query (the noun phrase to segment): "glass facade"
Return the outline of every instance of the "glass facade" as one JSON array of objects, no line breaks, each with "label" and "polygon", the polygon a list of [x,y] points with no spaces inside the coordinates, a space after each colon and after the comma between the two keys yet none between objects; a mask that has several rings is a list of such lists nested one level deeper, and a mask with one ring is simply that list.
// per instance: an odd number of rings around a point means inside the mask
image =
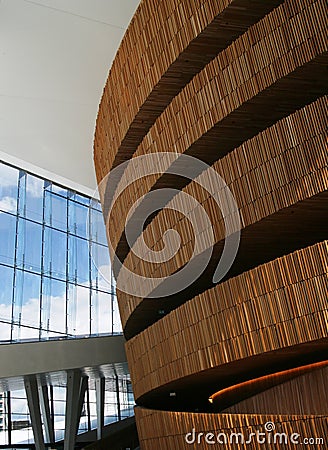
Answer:
[{"label": "glass facade", "polygon": [[59,338],[121,333],[121,327],[110,267],[106,237],[100,204],[95,200],[4,163],[0,163],[0,281],[2,288],[0,292],[0,342],[16,342],[24,340],[42,340]]},{"label": "glass facade", "polygon": [[[0,394],[0,446],[12,446],[26,444],[34,444],[34,439],[31,425],[31,421],[25,391],[25,389]],[[133,415],[134,400],[129,376],[123,375],[106,378],[105,389],[104,425],[106,425],[124,419]],[[66,384],[64,379],[62,383],[58,382],[48,386],[48,393],[50,401],[50,408],[53,413],[53,417],[55,436],[55,441],[62,441],[64,438],[65,428]],[[84,403],[81,417],[79,425],[78,434],[85,433],[97,427],[96,395],[94,383],[89,382],[85,395]]]},{"label": "glass facade", "polygon": [[[0,161],[0,343],[14,343],[28,340],[33,341],[118,334],[122,333],[115,291],[114,280],[111,273],[105,229],[100,203],[96,200]],[[32,445],[34,441],[25,389],[0,393],[0,445],[13,449],[17,445]],[[105,378],[105,425],[133,415],[134,402],[129,375],[123,373]],[[59,382],[52,382],[47,386],[54,426],[56,441],[64,439],[66,396],[66,379]],[[89,378],[78,433],[88,432],[97,427],[95,381]]]}]

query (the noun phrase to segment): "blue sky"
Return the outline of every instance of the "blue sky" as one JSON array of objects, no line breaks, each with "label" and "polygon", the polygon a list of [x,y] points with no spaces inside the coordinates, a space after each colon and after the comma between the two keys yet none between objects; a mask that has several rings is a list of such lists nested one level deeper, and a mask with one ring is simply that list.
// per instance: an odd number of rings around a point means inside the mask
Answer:
[{"label": "blue sky", "polygon": [[[41,316],[42,326],[65,334],[66,302],[69,298],[68,315],[69,332],[73,334],[89,334],[90,303],[91,301],[92,332],[111,332],[110,320],[112,284],[105,229],[100,208],[92,210],[88,207],[89,199],[55,185],[50,186],[41,179],[25,174],[20,181],[20,200],[18,206],[20,216],[18,224],[18,242],[16,256],[17,267],[15,281],[13,317],[16,322],[32,327],[38,327],[40,319],[40,291],[42,295],[43,309]],[[0,282],[3,287],[0,292],[0,320],[10,321],[12,316],[13,280],[16,234],[16,220],[18,184],[18,170],[0,163],[0,265]],[[17,339],[37,337],[38,332],[32,328],[17,328]],[[8,326],[0,323],[0,340],[8,339]],[[120,331],[120,324],[116,302],[114,319],[116,331]],[[87,239],[89,235],[89,224],[93,239],[98,241],[92,243],[90,256],[90,247]],[[43,193],[46,186],[44,218],[43,215]],[[41,285],[41,265],[45,276]],[[74,201],[66,202],[68,194]],[[69,284],[66,286],[67,266]],[[90,297],[90,284],[94,290]],[[67,225],[71,234],[66,235]],[[88,221],[91,210],[91,223]],[[91,266],[91,276],[88,270]],[[56,278],[52,281],[49,276]]]}]

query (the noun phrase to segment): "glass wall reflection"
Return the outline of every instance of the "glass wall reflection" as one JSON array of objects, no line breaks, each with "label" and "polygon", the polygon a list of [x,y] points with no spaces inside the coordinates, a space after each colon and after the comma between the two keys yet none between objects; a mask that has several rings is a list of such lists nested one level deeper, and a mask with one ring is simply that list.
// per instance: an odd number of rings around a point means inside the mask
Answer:
[{"label": "glass wall reflection", "polygon": [[0,163],[0,284],[0,342],[15,342],[25,340],[44,340],[48,339],[121,333],[121,327],[110,267],[106,237],[100,204],[93,199],[4,163]]},{"label": "glass wall reflection", "polygon": [[[34,444],[34,439],[32,429],[31,420],[25,391],[25,389],[0,393],[0,446],[4,446],[10,443],[15,449],[15,445],[21,445]],[[121,374],[120,376],[114,376],[106,378],[105,389],[104,422],[105,425],[130,417],[134,414],[134,401],[131,384],[129,376]],[[53,418],[55,437],[55,441],[60,441],[64,440],[65,426],[66,392],[66,384],[64,380],[47,386],[51,412],[53,412]],[[78,429],[78,434],[85,433],[97,427],[97,418],[96,395],[94,383],[89,381],[87,385],[81,416]]]}]

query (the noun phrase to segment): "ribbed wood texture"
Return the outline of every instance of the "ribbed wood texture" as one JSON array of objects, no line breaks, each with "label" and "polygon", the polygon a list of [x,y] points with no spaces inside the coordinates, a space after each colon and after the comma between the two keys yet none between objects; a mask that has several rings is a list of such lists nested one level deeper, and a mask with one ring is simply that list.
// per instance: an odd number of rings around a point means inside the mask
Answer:
[{"label": "ribbed wood texture", "polygon": [[[303,102],[311,100],[311,92],[314,99],[318,94],[318,90],[326,91],[326,87],[314,82],[316,70],[321,71],[323,54],[328,50],[327,23],[323,19],[327,13],[326,2],[320,1],[314,3],[308,1],[305,8],[298,2],[291,11],[289,2],[284,3],[251,28],[222,52],[199,73],[192,80],[171,103],[157,120],[143,140],[133,156],[138,156],[159,151],[188,153],[206,160],[211,164],[249,137],[277,120]],[[111,235],[114,248],[118,245],[124,228],[126,216],[124,212],[129,210],[133,203],[144,194],[148,192],[159,178],[160,175],[141,179],[127,188],[115,205],[112,216],[113,231]],[[307,64],[311,64],[311,76],[306,70]],[[286,96],[286,90],[293,92],[293,96]],[[126,179],[132,178],[127,168]],[[252,113],[252,123],[248,120]]]},{"label": "ribbed wood texture", "polygon": [[[149,278],[169,276],[187,265],[192,256],[195,238],[203,239],[204,248],[211,247],[203,220],[198,214],[197,231],[192,227],[187,215],[195,212],[195,207],[182,200],[183,193],[191,195],[209,216],[214,237],[214,251],[206,270],[191,286],[170,297],[151,299],[153,285],[144,299],[123,293],[124,287],[133,292],[134,281],[128,278],[117,292],[122,322],[127,341],[126,348],[136,401],[136,421],[142,450],[177,450],[210,447],[203,437],[194,446],[186,443],[186,433],[239,433],[263,432],[265,423],[273,421],[277,432],[298,433],[301,438],[325,438],[322,448],[327,446],[328,414],[320,407],[326,392],[325,369],[315,371],[312,366],[328,358],[328,254],[327,215],[328,187],[327,115],[328,7],[326,0],[142,0],[122,42],[109,74],[98,113],[94,145],[94,158],[98,182],[123,161],[153,153],[166,152],[193,156],[205,162],[223,178],[235,198],[241,218],[241,244],[233,265],[223,282],[213,287],[212,280],[225,240],[224,218],[213,198],[195,180],[179,179],[166,173],[167,167],[158,167],[158,175],[141,177],[149,168],[140,165],[140,179],[129,185],[134,170],[129,163],[119,182],[127,186],[115,203],[106,222],[108,236],[118,256],[131,271]],[[125,234],[126,218],[131,206],[145,194],[163,187],[173,187],[182,192],[169,199],[166,207],[149,218],[142,233],[147,246],[155,251],[163,249],[163,236],[168,229],[177,230],[181,239],[180,248],[167,263],[157,264],[145,261],[145,253],[140,255],[141,237],[137,235],[129,248]],[[209,396],[216,392],[238,386],[240,397],[229,397],[229,413],[210,414]],[[283,378],[266,390],[247,391],[248,382],[297,369],[308,367],[306,374]],[[245,444],[227,442],[213,448],[245,449]],[[273,448],[272,443],[253,442],[246,446],[251,449]],[[289,441],[278,448],[292,449],[296,446]],[[173,210],[181,205],[184,213]],[[196,264],[203,257],[195,254]]]},{"label": "ribbed wood texture", "polygon": [[[268,435],[265,431],[265,424],[271,422],[275,424],[277,433],[286,433],[288,437],[297,432],[302,443],[304,438],[315,437],[321,437],[325,440],[323,445],[311,445],[315,448],[325,448],[328,425],[327,416],[322,416],[272,415],[222,414],[223,415],[209,414],[178,413],[163,411],[148,410],[139,407],[135,410],[141,450],[152,450],[156,449],[165,450],[185,450],[194,448],[206,450],[212,446],[205,442],[205,433],[213,433],[216,437],[220,432],[230,438],[231,433],[243,433],[246,441],[251,433],[257,431],[265,433],[266,442],[257,443],[255,436],[249,444],[237,444],[235,441],[212,445],[216,449],[229,449],[233,450],[249,448],[253,450],[269,449],[273,448],[292,449],[297,447],[289,441],[283,444],[268,442]],[[186,434],[192,432],[193,427],[197,433],[204,433],[200,438],[200,443],[186,444]]]},{"label": "ribbed wood texture", "polygon": [[[280,210],[327,190],[328,186],[328,163],[327,140],[328,106],[327,97],[323,97],[272,126],[215,163],[213,167],[223,178],[232,192],[239,208],[243,229]],[[168,276],[187,263],[192,254],[194,242],[192,238],[195,232],[191,227],[188,217],[191,211],[186,204],[184,217],[175,211],[177,205],[181,206],[183,202],[178,195],[155,218],[148,226],[143,236],[150,249],[157,250],[161,245],[162,238],[166,229],[175,229],[181,237],[181,247],[169,264],[154,264],[136,256],[140,254],[140,238],[135,245],[136,253],[130,252],[124,264],[133,272],[146,276]],[[210,218],[216,243],[225,238],[224,220],[213,198],[198,184],[197,179],[182,190],[197,199]],[[123,326],[142,299],[130,296],[118,291],[118,295]],[[200,223],[196,232],[206,238],[206,222]],[[128,278],[127,287],[131,289]],[[294,217],[290,217],[291,225]],[[309,122],[313,125],[308,127]]]},{"label": "ribbed wood texture", "polygon": [[104,91],[98,114],[95,141],[95,158],[98,182],[105,176],[111,168],[132,155],[143,137],[156,118],[165,108],[185,84],[221,50],[274,7],[283,0],[268,0],[264,2],[260,0],[195,0],[191,2],[182,0],[152,0],[141,2],[124,37],[110,72]]},{"label": "ribbed wood texture", "polygon": [[253,414],[278,414],[283,411],[287,414],[309,415],[314,414],[328,415],[328,367],[314,371],[278,385],[238,403],[224,410],[225,413],[229,413],[238,414],[242,413]]},{"label": "ribbed wood texture", "polygon": [[136,400],[149,391],[178,379],[206,371],[237,360],[242,360],[252,356],[326,338],[328,330],[328,305],[327,301],[328,283],[328,241],[324,242],[273,261],[218,285],[214,288],[203,293],[173,311],[138,335],[127,342],[126,348]]}]

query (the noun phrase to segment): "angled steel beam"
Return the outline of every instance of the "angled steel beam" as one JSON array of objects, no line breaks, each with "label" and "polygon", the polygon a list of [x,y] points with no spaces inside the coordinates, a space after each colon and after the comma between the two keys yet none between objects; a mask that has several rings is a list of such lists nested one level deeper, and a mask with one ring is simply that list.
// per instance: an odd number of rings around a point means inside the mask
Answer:
[{"label": "angled steel beam", "polygon": [[10,391],[7,391],[7,409],[8,415],[7,413],[8,421],[8,426],[7,424],[8,432],[8,444],[11,445],[12,443],[12,426],[11,403],[11,395]]},{"label": "angled steel beam", "polygon": [[81,380],[81,374],[80,370],[68,370],[67,373],[66,400],[65,425],[64,450],[74,450],[76,435],[77,428],[79,419],[79,403]]},{"label": "angled steel beam", "polygon": [[101,377],[96,379],[96,398],[97,420],[97,440],[98,440],[102,439],[103,435],[104,421],[104,411],[105,389],[105,377]]},{"label": "angled steel beam", "polygon": [[117,410],[118,416],[118,420],[121,420],[121,414],[120,397],[119,380],[119,378],[117,374],[115,376],[116,392]]},{"label": "angled steel beam", "polygon": [[48,390],[48,385],[41,385],[40,379],[38,379],[38,389],[40,402],[41,410],[45,432],[45,439],[47,443],[55,443],[55,436],[53,422],[53,418],[51,414]]},{"label": "angled steel beam", "polygon": [[85,394],[87,390],[88,386],[88,377],[85,376],[81,378],[80,388],[78,404],[78,419],[77,423],[76,434],[78,434],[79,421],[81,417],[82,413],[83,406],[84,402]]},{"label": "angled steel beam", "polygon": [[24,382],[27,399],[30,416],[35,444],[37,450],[45,450],[45,446],[43,434],[42,429],[42,422],[41,417],[39,396],[37,380],[35,375],[32,375],[25,377]]}]

